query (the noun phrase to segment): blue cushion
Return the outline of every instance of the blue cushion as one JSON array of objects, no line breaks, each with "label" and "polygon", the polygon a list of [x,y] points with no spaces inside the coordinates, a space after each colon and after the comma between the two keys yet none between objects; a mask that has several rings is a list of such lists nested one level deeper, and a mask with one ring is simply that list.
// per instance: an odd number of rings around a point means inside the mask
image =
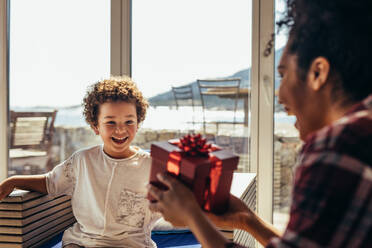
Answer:
[{"label": "blue cushion", "polygon": [[164,234],[153,234],[152,237],[153,241],[157,244],[158,248],[172,248],[170,247],[179,248],[200,248],[201,246],[194,236],[191,232],[176,233],[172,232],[174,233]]},{"label": "blue cushion", "polygon": [[[194,236],[190,231],[182,230],[173,230],[171,231],[152,231],[152,237],[153,241],[157,244],[158,248],[200,248],[201,246]],[[62,232],[47,242],[40,246],[40,248],[61,248],[62,244],[61,240],[62,238],[63,232]]]},{"label": "blue cushion", "polygon": [[62,243],[61,239],[62,241],[63,232],[61,232],[61,233],[57,235],[47,242],[40,246],[40,248],[61,248],[62,244]]}]

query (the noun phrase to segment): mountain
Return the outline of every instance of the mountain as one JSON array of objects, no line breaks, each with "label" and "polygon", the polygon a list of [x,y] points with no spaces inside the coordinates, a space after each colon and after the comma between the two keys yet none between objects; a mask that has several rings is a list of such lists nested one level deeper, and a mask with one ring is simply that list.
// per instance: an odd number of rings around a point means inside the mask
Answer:
[{"label": "mountain", "polygon": [[[165,92],[152,97],[148,99],[152,106],[175,106],[175,102],[173,94],[171,90]],[[238,77],[241,78],[241,87],[243,88],[250,87],[250,82],[251,68],[247,68],[239,71],[229,76],[225,77],[220,77],[223,79],[234,78]],[[210,100],[213,106],[218,106],[223,109],[232,109],[233,105],[232,100],[226,99],[222,99],[218,97],[214,97],[216,98]],[[201,105],[199,91],[198,86],[196,81],[194,81],[184,85],[191,85],[193,90],[195,105]],[[277,67],[278,63],[283,51],[283,48],[276,50],[275,55],[275,68]],[[275,89],[278,89],[280,82],[279,76],[277,72],[275,72]],[[242,101],[238,104],[238,108],[243,108]]]}]

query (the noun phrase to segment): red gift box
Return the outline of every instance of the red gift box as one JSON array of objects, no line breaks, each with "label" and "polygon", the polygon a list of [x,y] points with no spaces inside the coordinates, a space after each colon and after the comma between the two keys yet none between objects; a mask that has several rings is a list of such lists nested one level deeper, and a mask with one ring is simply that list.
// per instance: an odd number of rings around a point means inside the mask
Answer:
[{"label": "red gift box", "polygon": [[[204,138],[203,140],[200,135],[191,136],[189,135],[179,140],[174,140],[167,142],[156,142],[151,145],[151,151],[152,163],[150,177],[150,183],[166,190],[166,186],[161,184],[156,177],[157,174],[167,172],[178,178],[193,191],[197,201],[202,208],[213,213],[222,213],[227,209],[233,172],[237,167],[239,157],[235,155],[230,151],[221,149],[215,146],[206,143]],[[149,196],[147,197],[151,200],[155,200]]]}]

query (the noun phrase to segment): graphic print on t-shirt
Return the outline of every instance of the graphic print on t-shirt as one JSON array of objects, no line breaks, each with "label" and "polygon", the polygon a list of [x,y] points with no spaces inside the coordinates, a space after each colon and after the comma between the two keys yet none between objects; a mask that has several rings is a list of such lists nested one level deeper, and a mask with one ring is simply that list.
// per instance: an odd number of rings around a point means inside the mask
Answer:
[{"label": "graphic print on t-shirt", "polygon": [[65,166],[63,171],[64,175],[68,182],[69,183],[72,185],[71,192],[66,192],[72,194],[73,190],[74,191],[76,180],[73,169],[73,158],[71,157],[65,161]]},{"label": "graphic print on t-shirt", "polygon": [[120,195],[119,204],[117,212],[116,222],[133,227],[142,228],[144,224],[145,212],[145,195],[137,193],[127,189],[123,189]]}]

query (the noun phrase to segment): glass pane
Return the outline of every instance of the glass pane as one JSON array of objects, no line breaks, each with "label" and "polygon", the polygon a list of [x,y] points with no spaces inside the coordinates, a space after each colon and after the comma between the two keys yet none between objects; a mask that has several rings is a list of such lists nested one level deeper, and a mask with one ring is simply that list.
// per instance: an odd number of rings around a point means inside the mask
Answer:
[{"label": "glass pane", "polygon": [[[249,158],[250,102],[251,33],[251,1],[241,0],[232,1],[196,0],[189,0],[177,1],[170,0],[148,1],[132,1],[133,6],[132,13],[132,76],[152,105],[137,138],[139,146],[149,149],[151,143],[157,140],[166,140],[179,137],[188,133],[202,133],[211,141],[240,155],[239,172],[250,172]],[[198,80],[217,79],[214,83],[220,85],[228,85],[228,80],[233,78],[239,81],[239,91],[217,88],[209,89],[208,94],[213,92],[218,94],[204,101],[201,97]],[[187,86],[182,89],[190,92],[190,85],[192,90],[192,99],[179,99],[183,96],[175,98],[172,87]]]},{"label": "glass pane", "polygon": [[[296,120],[295,116],[288,116],[284,109],[284,107],[278,103],[278,91],[280,84],[280,78],[278,73],[276,70],[275,83],[276,95],[275,100],[274,131],[274,173],[273,192],[274,198],[273,205],[273,221],[275,226],[284,231],[288,222],[293,180],[293,171],[298,151],[301,145],[299,138],[297,129],[293,126]],[[286,42],[288,37],[287,30],[283,30],[278,34],[276,31],[275,64],[275,68],[277,68]],[[285,10],[285,0],[276,0],[276,20],[280,19],[281,15]]]},{"label": "glass pane", "polygon": [[99,141],[84,121],[81,105],[87,86],[110,75],[110,1],[92,0],[11,0],[10,5],[10,52],[9,78],[11,121],[11,130],[9,175],[20,174],[33,174],[42,173],[51,169],[57,164],[67,158],[73,152],[87,145],[97,144]]}]

